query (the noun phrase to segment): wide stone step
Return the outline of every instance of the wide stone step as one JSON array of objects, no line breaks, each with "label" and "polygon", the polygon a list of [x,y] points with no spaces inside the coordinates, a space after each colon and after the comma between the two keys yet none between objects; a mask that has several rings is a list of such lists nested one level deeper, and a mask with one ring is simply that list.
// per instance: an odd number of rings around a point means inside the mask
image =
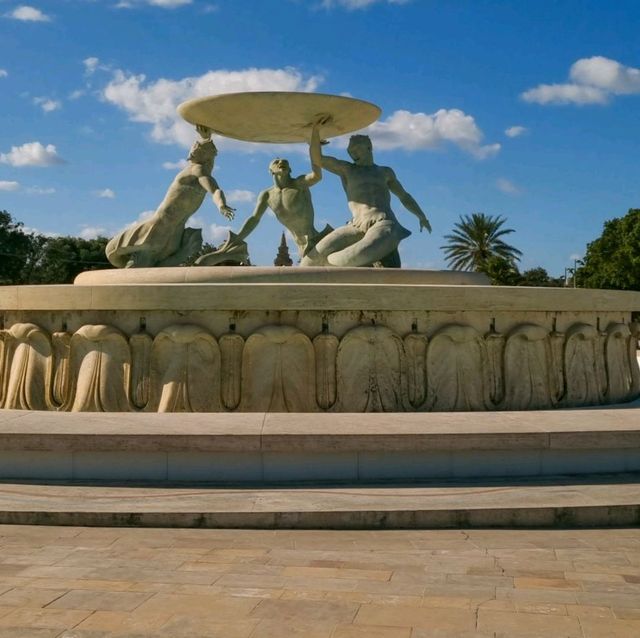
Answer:
[{"label": "wide stone step", "polygon": [[202,481],[242,484],[316,480],[364,483],[373,481],[569,475],[621,472],[640,472],[640,401],[617,408],[527,412],[387,414],[266,414],[262,413],[228,414],[83,413],[0,411],[0,479]]},{"label": "wide stone step", "polygon": [[576,478],[558,476],[536,480],[496,480],[407,484],[387,484],[360,486],[333,484],[314,485],[225,487],[202,484],[160,485],[137,485],[6,483],[0,484],[0,524],[238,528],[389,529],[414,528],[519,527],[587,527],[640,525],[640,473]]}]

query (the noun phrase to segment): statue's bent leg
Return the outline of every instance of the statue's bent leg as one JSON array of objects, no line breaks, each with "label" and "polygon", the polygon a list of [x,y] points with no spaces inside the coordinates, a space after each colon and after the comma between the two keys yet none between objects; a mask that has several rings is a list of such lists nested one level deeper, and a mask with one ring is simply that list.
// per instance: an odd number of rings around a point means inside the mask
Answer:
[{"label": "statue's bent leg", "polygon": [[321,266],[332,265],[328,258],[331,254],[342,250],[360,240],[364,237],[363,232],[350,225],[347,225],[337,229],[330,233],[320,241],[310,250],[306,254],[301,261],[301,266]]},{"label": "statue's bent leg", "polygon": [[369,228],[362,239],[343,249],[329,255],[327,259],[332,266],[352,267],[367,266],[384,259],[391,253],[396,250],[401,240],[407,236],[407,231],[395,221],[378,221]]},{"label": "statue's bent leg", "polygon": [[199,251],[202,246],[202,229],[198,228],[185,228],[182,234],[180,245],[176,251],[160,261],[156,263],[157,266],[166,267],[178,266],[184,263],[193,255]]}]

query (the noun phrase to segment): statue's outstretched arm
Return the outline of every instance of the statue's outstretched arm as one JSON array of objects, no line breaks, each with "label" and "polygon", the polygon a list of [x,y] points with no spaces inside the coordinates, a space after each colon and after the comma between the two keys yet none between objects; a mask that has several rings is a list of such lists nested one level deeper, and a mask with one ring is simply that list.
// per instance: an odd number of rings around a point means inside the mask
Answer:
[{"label": "statue's outstretched arm", "polygon": [[431,226],[426,216],[414,198],[406,191],[397,178],[392,170],[388,168],[389,172],[389,179],[387,183],[389,190],[395,195],[396,195],[404,207],[418,218],[421,232],[424,227],[430,233],[432,230]]},{"label": "statue's outstretched arm", "polygon": [[255,209],[252,214],[244,223],[237,235],[238,240],[243,240],[255,229],[267,208],[268,206],[268,190],[264,190],[258,197]]},{"label": "statue's outstretched arm", "polygon": [[220,213],[226,218],[230,220],[233,219],[235,213],[235,209],[227,205],[224,193],[220,188],[215,179],[210,175],[202,174],[198,176],[198,181],[202,188],[211,194],[212,198]]},{"label": "statue's outstretched arm", "polygon": [[297,179],[301,180],[309,187],[319,182],[322,178],[322,162],[321,145],[318,124],[314,124],[312,128],[311,136],[309,144],[309,149],[310,161],[312,170],[307,174]]}]

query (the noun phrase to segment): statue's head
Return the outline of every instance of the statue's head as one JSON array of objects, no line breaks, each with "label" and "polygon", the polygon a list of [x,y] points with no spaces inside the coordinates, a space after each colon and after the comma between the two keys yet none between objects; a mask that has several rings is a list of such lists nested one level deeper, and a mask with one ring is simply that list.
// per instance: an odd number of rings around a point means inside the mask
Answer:
[{"label": "statue's head", "polygon": [[213,160],[217,154],[217,149],[212,140],[208,139],[206,140],[199,140],[195,141],[190,150],[188,159],[197,163],[202,163]]},{"label": "statue's head", "polygon": [[348,153],[356,164],[363,163],[373,163],[373,154],[372,143],[368,135],[354,135],[351,136],[347,150]]},{"label": "statue's head", "polygon": [[288,160],[281,158],[275,158],[270,162],[269,167],[269,171],[272,175],[281,174],[290,174],[291,170]]}]

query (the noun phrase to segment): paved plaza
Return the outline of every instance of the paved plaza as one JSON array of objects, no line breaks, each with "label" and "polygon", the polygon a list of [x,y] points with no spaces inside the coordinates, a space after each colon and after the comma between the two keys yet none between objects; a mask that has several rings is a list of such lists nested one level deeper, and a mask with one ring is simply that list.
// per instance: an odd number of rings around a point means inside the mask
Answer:
[{"label": "paved plaza", "polygon": [[640,529],[579,530],[285,531],[52,527],[0,525],[0,638],[101,638],[107,636],[194,638],[455,638],[518,637],[607,638],[640,636]]}]

